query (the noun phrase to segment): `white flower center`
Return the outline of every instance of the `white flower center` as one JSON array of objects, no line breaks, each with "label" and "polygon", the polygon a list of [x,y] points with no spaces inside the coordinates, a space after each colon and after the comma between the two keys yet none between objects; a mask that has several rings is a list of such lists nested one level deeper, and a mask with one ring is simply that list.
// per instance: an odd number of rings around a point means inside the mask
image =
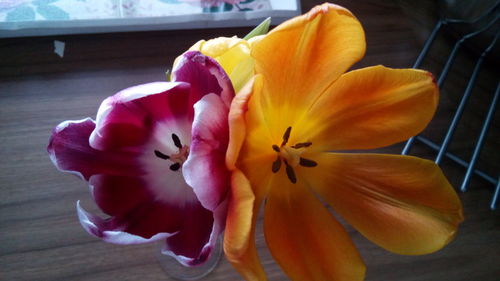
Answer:
[{"label": "white flower center", "polygon": [[181,169],[189,154],[189,148],[191,137],[191,123],[186,120],[184,122],[180,121],[164,122],[158,123],[154,129],[153,135],[150,141],[146,146],[141,162],[145,168],[146,174],[144,178],[148,186],[159,200],[173,204],[180,205],[198,201],[192,189],[186,182],[183,176]]}]

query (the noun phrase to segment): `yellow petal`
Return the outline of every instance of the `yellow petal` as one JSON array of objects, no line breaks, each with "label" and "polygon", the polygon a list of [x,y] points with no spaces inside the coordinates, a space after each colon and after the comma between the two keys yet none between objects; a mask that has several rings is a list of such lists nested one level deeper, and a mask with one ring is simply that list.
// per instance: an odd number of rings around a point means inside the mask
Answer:
[{"label": "yellow petal", "polygon": [[224,238],[224,250],[227,258],[246,280],[267,280],[264,271],[258,257],[255,245],[255,225],[259,207],[262,201],[262,197],[256,198],[251,189],[250,184],[241,171],[235,170],[232,175],[231,186],[231,191],[227,217],[226,222],[226,228]]},{"label": "yellow petal", "polygon": [[318,166],[309,170],[307,177],[310,186],[320,194],[334,209],[367,238],[385,249],[395,253],[413,255],[430,253],[438,250],[450,242],[455,235],[459,223],[463,220],[461,203],[457,195],[437,165],[433,162],[413,157],[394,155],[366,154],[344,154],[322,153],[313,160],[318,161]]},{"label": "yellow petal", "polygon": [[219,62],[222,66],[231,63],[232,71],[228,74],[230,78],[234,88],[236,94],[240,92],[243,87],[251,78],[254,74],[254,60],[249,56],[242,56],[236,52],[240,51],[234,48],[224,56],[220,58]]},{"label": "yellow petal", "polygon": [[417,134],[424,129],[433,116],[437,106],[439,92],[431,74],[422,70],[408,69],[392,69],[381,66],[375,66],[349,72],[341,76],[317,101],[312,107],[303,122],[301,133],[313,140],[315,150],[370,149],[390,145],[407,139]]},{"label": "yellow petal", "polygon": [[278,26],[261,39],[253,44],[251,53],[256,61],[256,73],[263,74],[268,92],[269,106],[286,120],[295,114],[294,110],[298,107],[310,104],[333,82],[364,55],[365,49],[364,33],[359,22],[348,10],[336,5],[326,3],[314,8],[306,14],[294,18]]},{"label": "yellow petal", "polygon": [[[243,87],[254,74],[254,60],[250,55],[251,43],[235,36],[230,38],[226,37],[220,37],[208,40],[209,41],[201,40],[194,44],[189,50],[194,51],[198,51],[214,59],[221,65],[232,81],[236,93]],[[252,42],[256,40],[255,38]]]},{"label": "yellow petal", "polygon": [[264,218],[264,228],[267,244],[273,256],[288,276],[293,280],[318,280],[355,281],[364,279],[365,267],[363,262],[344,228],[333,217],[322,204],[300,181],[296,184],[291,184],[288,178],[280,170],[274,177],[273,187],[266,203]]}]

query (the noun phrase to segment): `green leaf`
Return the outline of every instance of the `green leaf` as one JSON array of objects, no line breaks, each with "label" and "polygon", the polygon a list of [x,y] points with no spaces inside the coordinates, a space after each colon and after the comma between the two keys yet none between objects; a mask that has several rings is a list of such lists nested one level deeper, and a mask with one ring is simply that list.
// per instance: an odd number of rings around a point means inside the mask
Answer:
[{"label": "green leaf", "polygon": [[37,7],[37,12],[45,18],[51,20],[68,20],[69,18],[69,14],[56,6],[50,5],[42,5]]},{"label": "green leaf", "polygon": [[20,6],[9,12],[6,17],[6,21],[10,22],[21,21],[31,21],[35,19],[35,14],[34,10],[30,7],[24,6]]},{"label": "green leaf", "polygon": [[256,36],[265,34],[269,31],[269,27],[271,22],[271,18],[269,17],[268,17],[244,37],[243,39],[248,40]]}]

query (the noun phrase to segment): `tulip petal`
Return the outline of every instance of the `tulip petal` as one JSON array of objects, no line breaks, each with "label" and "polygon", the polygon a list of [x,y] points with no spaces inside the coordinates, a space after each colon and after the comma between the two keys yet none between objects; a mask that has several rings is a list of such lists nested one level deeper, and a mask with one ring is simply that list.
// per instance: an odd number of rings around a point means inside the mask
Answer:
[{"label": "tulip petal", "polygon": [[167,238],[175,233],[175,227],[164,232],[157,232],[152,235],[146,236],[142,236],[129,231],[123,230],[122,227],[117,219],[104,219],[98,216],[92,214],[86,211],[80,206],[79,200],[77,203],[77,211],[80,222],[83,228],[90,234],[102,239],[107,242],[117,244],[136,244],[152,242]]},{"label": "tulip petal", "polygon": [[277,173],[273,178],[273,186],[280,187],[271,189],[266,203],[264,217],[264,230],[267,244],[273,256],[284,271],[292,280],[332,280],[347,281],[364,280],[365,266],[355,247],[344,228],[326,209],[323,205],[308,189],[300,180],[293,185],[284,173]]},{"label": "tulip petal", "polygon": [[[167,238],[164,252],[176,258],[185,265],[190,266],[204,262],[210,254],[224,223],[225,204],[220,209],[216,210],[215,214],[203,208],[199,202],[188,203],[181,206],[172,205],[150,198],[149,201],[144,201],[137,205],[126,213],[104,219],[84,211],[78,202],[77,209],[81,224],[87,232],[107,242],[118,244],[134,244],[145,243]],[[109,179],[102,183],[109,184]],[[124,186],[127,190],[131,188]]]},{"label": "tulip petal", "polygon": [[367,238],[387,250],[395,253],[413,255],[430,253],[438,250],[447,244],[455,236],[458,224],[463,220],[461,203],[457,195],[446,179],[440,169],[434,162],[413,157],[394,155],[364,154],[345,154],[323,153],[315,158],[318,164],[316,168],[311,168],[306,177],[309,183],[334,209]]},{"label": "tulip petal", "polygon": [[213,245],[210,247],[205,247],[209,242],[214,224],[213,213],[207,210],[198,203],[185,207],[184,213],[184,217],[182,221],[182,225],[176,234],[167,238],[165,247],[162,250],[163,253],[169,254],[175,257],[178,256],[183,258],[177,259],[182,263],[189,266],[196,265],[205,261],[211,252]]},{"label": "tulip petal", "polygon": [[261,75],[257,75],[247,83],[234,99],[229,114],[229,122],[230,134],[229,143],[226,155],[226,164],[229,169],[235,169],[238,157],[244,162],[251,162],[255,159],[259,161],[264,158],[268,159],[276,156],[275,153],[268,144],[273,142],[271,133],[266,125],[266,119],[260,106],[261,102],[263,87],[263,79]]},{"label": "tulip petal", "polygon": [[[209,225],[205,224],[204,228],[198,229],[200,226],[199,219],[207,215],[201,212],[198,218],[191,218],[188,222],[184,224],[184,230],[167,239],[166,244],[162,250],[162,254],[168,255],[174,257],[177,261],[186,266],[196,266],[206,261],[211,255],[216,246],[219,236],[224,229],[227,210],[227,201],[225,201],[217,207],[217,208],[213,213],[213,222],[208,241],[202,246],[201,250],[193,250],[193,245],[199,245],[199,241],[205,241],[206,237],[204,236]],[[185,253],[189,251],[194,253],[193,257],[186,256],[180,253]],[[181,247],[186,244],[187,250]],[[196,231],[196,233],[190,233],[187,231]],[[200,208],[198,211],[202,211]]]},{"label": "tulip petal", "polygon": [[231,184],[231,190],[227,216],[224,240],[224,250],[227,258],[246,280],[251,280],[260,281],[267,280],[266,276],[258,256],[255,244],[255,226],[259,208],[262,202],[263,196],[256,197],[252,190],[249,181],[241,171],[235,170],[232,175]]},{"label": "tulip petal", "polygon": [[254,83],[254,79],[251,79],[243,88],[233,100],[231,104],[228,117],[229,129],[229,142],[226,154],[226,165],[228,169],[232,170],[236,169],[236,162],[238,158],[241,148],[245,140],[246,135],[246,131],[245,114],[248,109],[248,102],[252,94]]},{"label": "tulip petal", "polygon": [[145,181],[139,177],[123,176],[114,176],[101,174],[90,176],[89,183],[92,195],[98,207],[107,214],[113,216],[122,216],[144,203],[154,200],[154,194],[148,189]]},{"label": "tulip petal", "polygon": [[[253,75],[254,65],[254,61],[250,54],[250,43],[245,40],[238,38],[235,36],[230,38],[226,37],[219,37],[207,41],[201,40],[194,44],[190,49],[191,50],[198,51],[216,60],[223,68],[228,75],[233,85],[236,94],[240,90]],[[180,60],[178,57],[174,63],[175,66]]]},{"label": "tulip petal", "polygon": [[137,161],[138,154],[130,151],[109,151],[105,152],[96,150],[89,145],[89,138],[96,126],[94,121],[89,118],[77,121],[66,121],[61,123],[53,130],[47,150],[51,159],[54,164],[60,171],[73,173],[87,180],[94,174],[126,175],[130,176],[139,175],[143,173],[138,160]]},{"label": "tulip petal", "polygon": [[172,72],[172,77],[174,81],[188,82],[191,86],[191,91],[190,104],[193,104],[202,98],[206,94],[212,93],[220,96],[228,109],[234,95],[234,90],[231,81],[222,67],[213,59],[197,51],[188,51],[182,55],[180,59],[176,63]]},{"label": "tulip petal", "polygon": [[264,76],[270,110],[267,114],[272,114],[286,121],[294,120],[297,113],[295,109],[303,107],[316,99],[325,89],[364,55],[365,49],[365,42],[364,33],[360,23],[348,10],[336,5],[326,3],[314,8],[306,14],[294,18],[281,24],[252,46],[251,54],[255,59],[256,73]]},{"label": "tulip petal", "polygon": [[381,66],[375,66],[349,72],[340,77],[317,101],[311,108],[300,130],[304,137],[308,136],[313,143],[313,148],[319,151],[353,149],[372,149],[390,145],[407,139],[421,132],[433,117],[438,101],[438,89],[431,74],[422,70],[408,69],[392,69]]},{"label": "tulip petal", "polygon": [[214,94],[208,94],[195,104],[195,116],[192,128],[192,138],[189,157],[183,166],[183,174],[186,181],[193,189],[197,197],[205,208],[213,211],[226,198],[230,183],[229,182],[230,174],[225,165],[225,155],[228,143],[229,132],[227,119],[228,113],[228,109],[224,104],[221,98]]},{"label": "tulip petal", "polygon": [[159,122],[167,123],[172,127],[178,127],[189,132],[189,122],[192,118],[192,103],[189,105],[189,98],[190,86],[185,83],[163,82],[155,82],[128,88],[104,100],[98,111],[96,121],[96,129],[92,134],[90,138],[90,145],[95,148],[101,150],[115,150],[124,147],[142,146],[151,136],[153,129]]}]

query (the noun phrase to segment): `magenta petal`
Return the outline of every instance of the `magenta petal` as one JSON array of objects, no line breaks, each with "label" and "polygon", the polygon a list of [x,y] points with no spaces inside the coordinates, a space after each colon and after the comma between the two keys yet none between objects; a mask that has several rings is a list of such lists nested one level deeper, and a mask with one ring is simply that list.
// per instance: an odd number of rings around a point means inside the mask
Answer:
[{"label": "magenta petal", "polygon": [[110,243],[119,244],[135,244],[146,243],[161,240],[169,237],[173,235],[172,233],[159,232],[152,236],[146,238],[123,231],[119,230],[119,228],[114,229],[109,226],[113,224],[108,220],[110,219],[106,220],[94,215],[87,212],[80,206],[80,202],[78,200],[77,205],[77,211],[80,222],[82,226],[88,233],[100,238],[105,241]]},{"label": "magenta petal", "polygon": [[[168,204],[154,199],[152,200],[143,202],[127,212],[119,216],[113,216],[107,219],[104,219],[86,212],[82,208],[78,206],[78,211],[81,224],[89,233],[108,242],[118,244],[133,244],[149,242],[154,240],[158,240],[158,234],[169,234],[160,237],[165,238],[177,233],[183,229],[185,222],[191,214],[192,204],[181,202],[183,204],[176,205]],[[204,225],[206,220],[205,217],[198,216],[194,218],[199,224]],[[127,240],[120,239],[127,236]],[[199,203],[195,202],[197,205],[201,207]],[[210,217],[209,223],[212,222]]]},{"label": "magenta petal", "polygon": [[201,257],[200,254],[204,246],[208,243],[212,229],[213,223],[213,216],[211,212],[202,207],[199,203],[195,203],[185,209],[185,216],[181,227],[178,233],[166,239],[165,251],[170,251],[176,256],[181,256],[186,258],[185,262],[192,264],[193,263],[198,263],[204,261],[207,257]]},{"label": "magenta petal", "polygon": [[205,95],[211,93],[218,95],[221,97],[225,105],[229,108],[231,102],[234,95],[234,90],[231,82],[228,76],[220,65],[213,59],[197,51],[190,51],[183,54],[180,61],[176,66],[172,73],[173,79],[191,84],[191,104],[193,104],[199,100]]},{"label": "magenta petal", "polygon": [[[220,234],[224,228],[227,209],[227,201],[225,201],[213,212],[206,213],[203,208],[199,209],[193,209],[193,219],[189,219],[185,221],[184,228],[181,232],[171,237],[167,238],[167,242],[162,252],[163,254],[171,256],[177,259],[182,264],[186,266],[194,266],[205,262],[211,255],[215,247]],[[212,224],[208,224],[206,220],[204,224],[199,223],[196,218],[200,219],[204,216],[207,220],[210,213]],[[205,240],[204,244],[199,243]]]},{"label": "magenta petal", "polygon": [[94,174],[129,175],[137,175],[141,173],[141,169],[137,166],[137,159],[138,155],[132,152],[103,152],[93,149],[89,144],[89,137],[96,126],[92,119],[88,118],[77,121],[66,121],[61,123],[53,130],[47,150],[51,159],[54,164],[60,171],[74,173],[87,180]]},{"label": "magenta petal", "polygon": [[153,201],[154,195],[146,188],[146,184],[143,179],[137,177],[121,176],[113,176],[100,174],[91,176],[89,182],[92,194],[97,205],[102,211],[111,216],[123,216],[132,210],[145,202]]},{"label": "magenta petal", "polygon": [[214,211],[218,206],[226,197],[230,182],[230,174],[225,165],[225,154],[228,142],[228,110],[223,103],[220,97],[210,94],[203,97],[200,101],[195,104],[195,116],[192,128],[192,139],[189,157],[183,166],[183,174],[186,181],[192,188],[203,206],[209,210]]},{"label": "magenta petal", "polygon": [[110,150],[125,147],[141,146],[149,139],[156,122],[162,121],[167,119],[174,120],[188,120],[192,118],[192,110],[189,101],[190,86],[185,83],[163,82],[154,82],[125,89],[103,101],[98,111],[96,120],[97,126],[90,138],[90,143],[92,147],[101,150]]}]

